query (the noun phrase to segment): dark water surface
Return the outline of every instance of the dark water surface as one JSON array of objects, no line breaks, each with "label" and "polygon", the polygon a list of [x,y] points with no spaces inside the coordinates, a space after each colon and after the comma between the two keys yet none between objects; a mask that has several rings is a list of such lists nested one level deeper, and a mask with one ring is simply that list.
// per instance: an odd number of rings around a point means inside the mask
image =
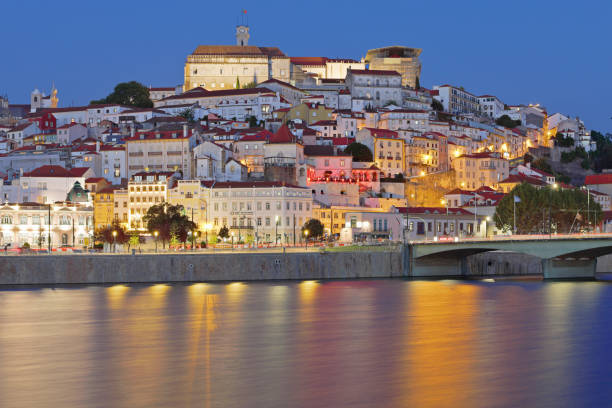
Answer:
[{"label": "dark water surface", "polygon": [[512,282],[367,280],[357,281],[150,285],[130,285],[0,290],[0,407],[455,407],[612,407],[612,282],[554,282],[530,281]]}]

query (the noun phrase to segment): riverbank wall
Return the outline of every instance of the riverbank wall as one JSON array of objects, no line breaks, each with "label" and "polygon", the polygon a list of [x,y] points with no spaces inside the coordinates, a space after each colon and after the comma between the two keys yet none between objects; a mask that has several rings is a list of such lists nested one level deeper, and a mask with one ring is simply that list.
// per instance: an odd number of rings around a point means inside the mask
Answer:
[{"label": "riverbank wall", "polygon": [[399,250],[388,251],[357,251],[353,252],[271,253],[173,254],[113,255],[10,256],[0,257],[0,285],[28,285],[143,283],[166,282],[287,280],[376,278],[401,277],[404,273],[403,252]]},{"label": "riverbank wall", "polygon": [[[0,256],[0,285],[43,285],[141,283],[172,282],[231,281],[286,280],[379,278],[408,277],[406,251],[394,249],[386,251],[370,251],[274,253],[164,254],[124,255],[66,255]],[[542,262],[538,257],[508,252],[497,251],[478,254],[467,258],[467,277],[502,276],[525,276],[542,275]],[[612,272],[612,255],[598,258],[597,272]],[[437,277],[445,276],[445,271],[441,270]]]}]

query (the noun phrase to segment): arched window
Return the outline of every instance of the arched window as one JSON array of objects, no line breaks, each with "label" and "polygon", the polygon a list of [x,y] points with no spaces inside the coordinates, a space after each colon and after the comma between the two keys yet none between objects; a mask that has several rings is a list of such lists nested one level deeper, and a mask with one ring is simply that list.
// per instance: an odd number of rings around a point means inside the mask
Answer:
[{"label": "arched window", "polygon": [[12,216],[8,215],[3,215],[0,220],[0,223],[3,224],[12,224]]},{"label": "arched window", "polygon": [[62,245],[68,245],[68,235],[65,233],[63,233],[61,237],[61,241]]}]

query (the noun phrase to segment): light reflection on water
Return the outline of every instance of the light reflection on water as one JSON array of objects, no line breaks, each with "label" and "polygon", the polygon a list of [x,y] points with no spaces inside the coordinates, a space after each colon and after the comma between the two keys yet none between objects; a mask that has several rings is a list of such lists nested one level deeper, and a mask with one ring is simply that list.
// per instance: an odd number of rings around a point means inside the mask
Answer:
[{"label": "light reflection on water", "polygon": [[65,288],[38,288],[0,291],[0,407],[60,406],[65,407],[375,407],[493,407],[536,406],[541,407],[612,406],[612,285],[608,282],[499,282],[363,280],[169,285],[124,285]]}]

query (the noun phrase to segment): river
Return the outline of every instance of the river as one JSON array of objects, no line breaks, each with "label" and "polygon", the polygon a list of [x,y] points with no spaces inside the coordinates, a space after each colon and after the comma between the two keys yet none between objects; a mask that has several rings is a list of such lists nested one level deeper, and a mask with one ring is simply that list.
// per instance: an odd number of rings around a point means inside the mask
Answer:
[{"label": "river", "polygon": [[377,280],[145,285],[10,288],[0,291],[0,407],[382,407],[612,407],[612,281],[584,282],[412,280]]}]

